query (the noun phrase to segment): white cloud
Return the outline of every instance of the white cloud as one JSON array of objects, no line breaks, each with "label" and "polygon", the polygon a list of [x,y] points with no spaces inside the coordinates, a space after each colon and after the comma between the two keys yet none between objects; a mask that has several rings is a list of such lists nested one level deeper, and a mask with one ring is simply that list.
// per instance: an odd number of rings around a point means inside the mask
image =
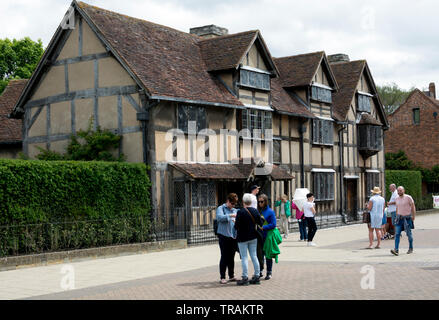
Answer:
[{"label": "white cloud", "polygon": [[[263,36],[273,56],[278,57],[323,50],[328,54],[337,53],[348,53],[352,60],[366,59],[378,84],[393,82],[407,89],[414,85],[420,88],[427,86],[430,81],[439,81],[439,43],[437,39],[437,17],[439,2],[432,0],[411,1],[407,0],[379,0],[359,1],[337,0],[290,1],[284,0],[244,0],[240,1],[228,0],[217,1],[195,0],[88,0],[87,3],[128,15],[171,27],[186,32],[192,27],[213,24],[228,28],[230,33],[259,29]],[[0,37],[19,38],[28,36],[35,40],[39,38],[47,45],[71,2],[67,0],[20,0],[3,3],[0,13]]]}]

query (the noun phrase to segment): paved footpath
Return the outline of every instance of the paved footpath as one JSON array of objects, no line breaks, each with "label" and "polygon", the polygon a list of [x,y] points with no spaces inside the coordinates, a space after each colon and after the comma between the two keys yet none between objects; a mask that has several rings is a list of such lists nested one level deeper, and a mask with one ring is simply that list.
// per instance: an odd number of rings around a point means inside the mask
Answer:
[{"label": "paved footpath", "polygon": [[[439,299],[439,213],[417,216],[415,223],[416,227],[413,231],[415,252],[407,256],[408,242],[404,232],[401,241],[399,257],[393,256],[390,251],[394,244],[393,240],[383,240],[381,249],[366,250],[368,243],[367,228],[364,224],[318,230],[315,239],[318,247],[307,247],[305,243],[297,241],[298,234],[294,233],[280,245],[281,253],[278,264],[274,264],[272,280],[262,280],[260,285],[240,287],[232,282],[225,285],[219,284],[218,262],[220,257],[218,245],[210,245],[158,252],[76,262],[68,265],[60,264],[0,272],[0,299],[155,299],[199,300],[222,299],[280,300],[331,299],[341,300],[348,299],[396,300],[401,299]],[[240,278],[241,270],[239,255],[235,255],[235,274]],[[69,285],[74,284],[74,289],[65,290]],[[248,269],[253,270],[251,263]]]}]

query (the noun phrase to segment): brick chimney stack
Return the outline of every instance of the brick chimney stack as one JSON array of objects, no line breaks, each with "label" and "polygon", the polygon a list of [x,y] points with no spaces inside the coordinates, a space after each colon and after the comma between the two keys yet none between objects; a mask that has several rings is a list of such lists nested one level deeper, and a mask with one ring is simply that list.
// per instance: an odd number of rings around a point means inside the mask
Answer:
[{"label": "brick chimney stack", "polygon": [[217,26],[212,24],[212,25],[190,28],[190,34],[194,34],[200,37],[207,38],[211,38],[228,34],[228,29]]},{"label": "brick chimney stack", "polygon": [[429,89],[430,97],[434,98],[435,100],[436,98],[436,94],[435,83],[433,82],[432,81],[429,85]]},{"label": "brick chimney stack", "polygon": [[330,63],[332,64],[344,62],[350,62],[350,59],[348,55],[346,54],[338,53],[340,54],[336,54],[328,55],[327,58],[329,62]]}]

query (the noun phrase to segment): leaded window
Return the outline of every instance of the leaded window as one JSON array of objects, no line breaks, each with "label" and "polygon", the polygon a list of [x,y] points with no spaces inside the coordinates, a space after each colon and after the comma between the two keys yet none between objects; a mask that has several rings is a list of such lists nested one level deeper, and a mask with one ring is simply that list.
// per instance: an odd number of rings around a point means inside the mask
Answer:
[{"label": "leaded window", "polygon": [[371,97],[367,95],[359,94],[357,96],[357,110],[361,112],[366,112],[370,113],[371,111]]},{"label": "leaded window", "polygon": [[376,150],[380,150],[382,146],[382,130],[381,126],[365,125],[358,125],[358,146],[361,151],[361,149]]},{"label": "leaded window", "polygon": [[276,163],[280,163],[281,161],[281,140],[277,139],[273,139],[273,162]]},{"label": "leaded window", "polygon": [[242,112],[242,129],[246,129],[250,130],[250,133],[253,134],[253,130],[256,129],[262,130],[261,131],[262,136],[264,136],[264,131],[272,128],[272,114],[271,112],[254,109],[243,109]]},{"label": "leaded window", "polygon": [[420,109],[418,108],[414,108],[413,111],[413,124],[417,125],[420,124]]},{"label": "leaded window", "polygon": [[199,107],[188,105],[178,105],[178,128],[184,132],[188,134],[188,125],[189,121],[193,121],[197,124],[195,129],[197,133],[198,132],[203,129],[207,128],[206,119],[206,111],[204,107]]},{"label": "leaded window", "polygon": [[215,182],[207,181],[196,181],[191,183],[192,189],[192,207],[216,207],[216,186]]},{"label": "leaded window", "polygon": [[317,201],[329,201],[334,200],[334,172],[313,172],[313,189],[316,202]]},{"label": "leaded window", "polygon": [[242,69],[240,69],[240,85],[243,86],[259,89],[266,90],[270,90],[270,75],[268,74]]},{"label": "leaded window", "polygon": [[330,89],[328,89],[316,86],[311,86],[311,99],[318,101],[329,103],[332,103],[332,93]]},{"label": "leaded window", "polygon": [[314,144],[333,145],[333,123],[331,120],[315,119],[312,122],[313,127],[312,136],[313,142]]}]

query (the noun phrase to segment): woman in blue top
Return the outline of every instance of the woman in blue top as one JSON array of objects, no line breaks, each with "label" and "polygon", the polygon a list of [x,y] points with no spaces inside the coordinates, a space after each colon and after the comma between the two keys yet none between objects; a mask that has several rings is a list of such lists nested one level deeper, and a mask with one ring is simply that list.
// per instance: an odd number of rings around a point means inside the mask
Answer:
[{"label": "woman in blue top", "polygon": [[[266,194],[261,194],[258,198],[258,208],[264,220],[263,226],[264,242],[267,235],[267,231],[276,228],[276,221],[275,212],[269,207],[268,202],[268,198]],[[258,246],[258,257],[260,265],[261,275],[262,278],[262,271],[264,267],[264,256],[262,248],[263,248],[263,242],[260,247]],[[272,273],[273,259],[266,258],[267,270],[265,280],[271,279]]]},{"label": "woman in blue top", "polygon": [[238,201],[238,196],[234,193],[230,193],[227,197],[227,202],[218,207],[216,213],[216,218],[218,222],[218,230],[217,230],[221,255],[219,266],[221,279],[220,284],[226,284],[226,269],[228,269],[229,281],[235,281],[237,280],[234,275],[234,259],[237,249],[236,230],[234,226],[237,210],[235,206]]}]

